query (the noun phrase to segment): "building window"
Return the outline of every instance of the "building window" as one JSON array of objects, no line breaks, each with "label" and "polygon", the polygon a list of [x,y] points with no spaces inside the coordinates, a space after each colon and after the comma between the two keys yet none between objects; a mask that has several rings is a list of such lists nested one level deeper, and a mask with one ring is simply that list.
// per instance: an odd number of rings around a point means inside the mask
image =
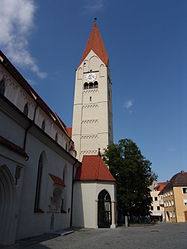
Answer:
[{"label": "building window", "polygon": [[58,142],[58,133],[56,133],[55,137],[55,141]]},{"label": "building window", "polygon": [[174,201],[172,199],[171,204],[172,202],[172,206],[174,206]]},{"label": "building window", "polygon": [[45,131],[45,120],[43,120],[42,125],[42,130]]},{"label": "building window", "polygon": [[53,191],[53,194],[50,199],[50,203],[49,208],[51,211],[60,212],[61,210],[61,206],[62,192],[63,192],[62,188],[56,187],[55,187]]},{"label": "building window", "polygon": [[183,194],[187,194],[187,188],[183,188]]},{"label": "building window", "polygon": [[153,211],[153,206],[151,206],[151,210]]},{"label": "building window", "polygon": [[63,170],[63,174],[62,178],[65,184],[66,172],[66,165]]},{"label": "building window", "polygon": [[61,199],[61,213],[66,213],[66,211],[64,209],[64,199]]},{"label": "building window", "polygon": [[92,82],[90,83],[89,84],[89,89],[93,89],[94,84]]},{"label": "building window", "polygon": [[5,83],[4,76],[0,81],[0,95],[3,96],[5,92]]},{"label": "building window", "polygon": [[88,89],[88,83],[86,81],[84,84],[84,89]]},{"label": "building window", "polygon": [[28,116],[28,103],[26,103],[24,107],[23,113],[27,116]]},{"label": "building window", "polygon": [[39,206],[40,202],[41,187],[41,183],[43,170],[43,161],[42,154],[41,154],[39,159],[38,168],[37,181],[36,186],[35,201],[34,208],[34,212],[40,212],[41,210]]},{"label": "building window", "polygon": [[65,146],[66,151],[68,151],[68,146],[66,141]]},{"label": "building window", "polygon": [[94,88],[98,88],[98,82],[96,80],[94,83]]},{"label": "building window", "polygon": [[173,218],[175,218],[175,212],[173,212]]},{"label": "building window", "polygon": [[155,197],[155,201],[159,200],[157,199],[159,198]]},{"label": "building window", "polygon": [[90,101],[92,101],[92,97],[90,95]]},{"label": "building window", "polygon": [[187,199],[184,199],[184,205],[187,206]]},{"label": "building window", "polygon": [[170,213],[170,218],[172,218],[172,212],[168,212]]},{"label": "building window", "polygon": [[157,206],[157,210],[160,211],[160,206]]}]

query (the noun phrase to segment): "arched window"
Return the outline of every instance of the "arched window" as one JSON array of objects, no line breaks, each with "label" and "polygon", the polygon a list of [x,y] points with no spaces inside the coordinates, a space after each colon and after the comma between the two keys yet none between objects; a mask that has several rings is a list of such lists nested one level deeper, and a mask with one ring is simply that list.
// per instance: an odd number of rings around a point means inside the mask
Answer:
[{"label": "arched window", "polygon": [[105,190],[103,190],[99,193],[98,198],[98,227],[110,227],[111,223],[112,214],[111,213],[111,199],[109,193]]},{"label": "arched window", "polygon": [[43,120],[42,125],[42,130],[45,131],[45,120]]},{"label": "arched window", "polygon": [[90,95],[90,103],[92,101],[92,97]]},{"label": "arched window", "polygon": [[5,91],[5,83],[4,76],[0,81],[0,94],[1,96],[4,95]]},{"label": "arched window", "polygon": [[89,84],[89,89],[92,89],[93,87],[93,83],[91,81]]},{"label": "arched window", "polygon": [[88,83],[86,81],[84,84],[84,89],[88,89]]},{"label": "arched window", "polygon": [[36,184],[35,202],[34,207],[34,212],[42,212],[42,209],[41,211],[39,204],[40,206],[40,202],[41,186],[42,177],[43,169],[43,158],[41,153],[39,160],[38,167],[37,181]]},{"label": "arched window", "polygon": [[27,116],[28,116],[28,103],[26,103],[24,107],[23,113]]},{"label": "arched window", "polygon": [[63,170],[63,174],[62,178],[65,183],[66,171],[66,165]]},{"label": "arched window", "polygon": [[58,133],[56,133],[55,137],[55,141],[58,142]]},{"label": "arched window", "polygon": [[94,83],[94,88],[98,88],[98,82],[96,80]]}]

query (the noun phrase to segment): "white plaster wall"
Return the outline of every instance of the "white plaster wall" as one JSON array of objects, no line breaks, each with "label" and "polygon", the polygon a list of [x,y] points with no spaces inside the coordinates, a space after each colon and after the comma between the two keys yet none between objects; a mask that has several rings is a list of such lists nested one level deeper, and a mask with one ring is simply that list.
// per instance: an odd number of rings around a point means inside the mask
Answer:
[{"label": "white plaster wall", "polygon": [[99,182],[80,182],[76,181],[74,186],[74,190],[73,213],[73,226],[77,227],[96,228],[98,227],[98,219],[97,214],[98,204],[97,202],[99,193],[103,190],[105,189],[110,194],[111,200],[112,201],[116,201],[115,192],[115,184],[110,182],[109,183]]},{"label": "white plaster wall", "polygon": [[[79,67],[76,72],[75,88],[74,99],[73,122],[72,133],[72,138],[75,143],[75,148],[77,151],[77,156],[80,161],[84,154],[97,154],[98,148],[101,148],[101,151],[108,146],[107,145],[113,141],[112,114],[112,101],[111,94],[110,73],[108,68],[95,53],[91,50],[85,59]],[[88,89],[84,90],[83,87],[84,83],[88,81],[86,77],[90,70],[96,74],[96,81],[98,81],[98,88],[94,89]],[[97,140],[87,139],[86,137],[82,138],[82,135],[98,135]]]},{"label": "white plaster wall", "polygon": [[[7,230],[6,234],[0,233],[0,241],[4,240],[5,242],[6,240],[6,244],[13,244],[15,240],[16,236],[16,232],[19,221],[19,217],[20,209],[21,201],[20,203],[22,190],[23,181],[25,166],[26,162],[25,159],[12,151],[0,145],[0,167],[5,166],[8,168],[12,177],[14,182],[12,186],[14,193],[11,199],[12,201],[13,202],[8,204],[11,205],[11,209],[8,214],[0,218],[2,219],[2,218],[6,219],[7,224],[6,222],[7,227],[6,228],[4,227],[3,231]],[[16,171],[16,167],[20,167],[21,168],[19,180],[18,178],[16,183],[15,175]],[[9,207],[8,205],[7,210]],[[3,211],[6,212],[6,210]],[[3,222],[2,220],[0,221]]]},{"label": "white plaster wall", "polygon": [[5,114],[5,113],[0,110],[0,135],[1,135],[12,142],[20,146],[21,147],[23,146],[24,138],[25,131],[23,127],[22,127],[17,123],[9,116]]},{"label": "white plaster wall", "polygon": [[[44,233],[50,231],[51,214],[48,207],[51,195],[53,191],[53,185],[50,184],[50,178],[49,173],[57,176],[61,178],[63,177],[63,171],[66,166],[66,176],[65,183],[66,199],[65,208],[67,212],[66,214],[62,213],[54,213],[54,230],[57,230],[69,227],[70,223],[71,194],[72,184],[72,165],[44,144],[40,142],[41,141],[30,134],[28,136],[26,148],[30,158],[29,159],[25,171],[23,188],[22,197],[22,203],[20,220],[17,235],[17,239],[23,238],[29,236],[33,236]],[[34,208],[35,196],[38,165],[39,158],[42,152],[46,153],[45,154],[44,167],[43,172],[42,179],[40,208],[45,212],[43,213],[34,213]]]},{"label": "white plaster wall", "polygon": [[[11,229],[12,237],[19,239],[42,234],[50,231],[50,226],[52,213],[50,212],[48,207],[51,195],[53,191],[54,185],[50,178],[49,173],[62,178],[64,168],[66,168],[64,194],[65,198],[64,209],[67,213],[54,213],[54,230],[66,228],[70,226],[71,205],[72,177],[72,173],[73,165],[62,156],[56,153],[55,150],[56,145],[51,143],[50,148],[47,144],[50,142],[41,142],[40,134],[44,140],[45,135],[37,129],[33,128],[37,130],[32,136],[30,129],[27,136],[27,141],[25,150],[30,159],[26,162],[24,158],[0,145],[0,165],[6,165],[10,170],[13,177],[15,177],[15,170],[17,165],[22,167],[20,179],[15,187],[16,191],[15,194],[16,204],[11,213],[15,217],[14,228],[12,224]],[[0,63],[0,80],[3,76],[5,80],[5,97],[22,112],[23,112],[25,104],[28,103],[28,116],[32,121],[34,118],[34,114],[36,110],[35,123],[40,127],[44,118],[46,122],[46,128],[45,132],[54,140],[57,131],[58,135],[58,143],[65,148],[67,143],[67,151],[72,142],[63,129],[60,129],[55,123],[55,117],[50,117],[39,107],[36,108],[35,96],[31,97],[12,77]],[[2,100],[2,103],[6,103],[6,112],[3,104],[0,109],[0,135],[11,141],[22,148],[24,140],[26,126],[28,126],[29,122],[22,122],[24,116],[19,113],[19,111],[12,111],[12,107],[9,109],[7,101]],[[43,213],[34,213],[34,207],[39,158],[43,151],[45,155],[44,165],[42,179],[40,208],[45,212]]]},{"label": "white plaster wall", "polygon": [[[69,147],[70,139],[64,131],[57,126],[54,121],[57,118],[53,117],[49,117],[39,106],[37,106],[35,99],[36,97],[33,92],[33,98],[22,88],[18,82],[16,82],[14,78],[8,73],[4,67],[0,64],[0,78],[1,80],[3,76],[5,80],[5,92],[4,96],[11,102],[22,112],[23,112],[25,104],[28,104],[28,116],[32,121],[34,118],[34,114],[36,110],[35,120],[35,124],[39,126],[41,129],[43,120],[45,120],[45,131],[49,136],[55,140],[56,134],[57,132],[58,136],[58,142],[65,150],[66,148],[66,143],[69,151]],[[7,122],[8,126],[12,125],[11,122]],[[20,136],[19,129],[15,129],[18,133]],[[3,123],[3,129],[6,128]],[[10,130],[11,134],[9,136],[10,139],[12,133]],[[7,130],[9,130],[9,127],[7,127]]]},{"label": "white plaster wall", "polygon": [[33,98],[27,94],[24,90],[15,80],[3,67],[4,66],[0,65],[0,80],[3,76],[5,80],[5,97],[16,106],[19,110],[23,112],[25,104],[28,103],[28,117],[31,119],[33,119],[34,113],[34,111],[36,104]]}]

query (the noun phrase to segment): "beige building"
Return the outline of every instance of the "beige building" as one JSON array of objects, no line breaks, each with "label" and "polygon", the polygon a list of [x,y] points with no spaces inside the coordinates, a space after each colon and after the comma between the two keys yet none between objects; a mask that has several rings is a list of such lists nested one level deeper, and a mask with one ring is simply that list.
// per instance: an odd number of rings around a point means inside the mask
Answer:
[{"label": "beige building", "polygon": [[164,209],[165,216],[166,218],[166,222],[187,222],[187,172],[181,171],[181,172],[174,175],[165,187],[161,192],[162,195],[163,193]]},{"label": "beige building", "polygon": [[160,193],[165,186],[166,186],[167,182],[163,182],[157,183],[155,180],[150,188],[150,194],[152,199],[152,203],[150,209],[150,215],[152,220],[159,221],[164,221],[165,219],[164,208],[163,195],[161,194]]}]

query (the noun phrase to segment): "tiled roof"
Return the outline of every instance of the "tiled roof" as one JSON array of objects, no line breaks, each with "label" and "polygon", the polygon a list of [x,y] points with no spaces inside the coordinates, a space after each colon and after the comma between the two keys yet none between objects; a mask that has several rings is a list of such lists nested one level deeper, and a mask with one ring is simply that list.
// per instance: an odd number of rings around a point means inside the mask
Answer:
[{"label": "tiled roof", "polygon": [[72,127],[67,127],[66,129],[69,136],[72,137]]},{"label": "tiled roof", "polygon": [[29,158],[26,152],[19,146],[10,141],[5,138],[1,136],[0,137],[0,144],[4,145],[4,146],[13,151],[26,158],[27,159]]},{"label": "tiled roof", "polygon": [[63,187],[65,187],[64,181],[59,177],[52,174],[49,174],[55,184],[59,185]]},{"label": "tiled roof", "polygon": [[166,186],[168,182],[161,182],[159,183],[158,183],[156,187],[155,187],[157,191],[162,191],[165,186]]},{"label": "tiled roof", "polygon": [[84,155],[83,158],[82,162],[82,166],[77,169],[75,180],[88,181],[110,181],[115,182],[115,178],[113,177],[108,168],[101,157],[97,155]]},{"label": "tiled roof", "polygon": [[82,63],[91,50],[93,50],[97,55],[103,62],[106,66],[108,64],[108,60],[109,60],[105,47],[98,28],[96,22],[97,21],[95,21],[91,32],[85,49],[79,65]]},{"label": "tiled roof", "polygon": [[182,171],[173,176],[167,184],[163,189],[162,192],[165,192],[172,189],[174,187],[187,186],[187,172],[184,172],[182,169]]}]

